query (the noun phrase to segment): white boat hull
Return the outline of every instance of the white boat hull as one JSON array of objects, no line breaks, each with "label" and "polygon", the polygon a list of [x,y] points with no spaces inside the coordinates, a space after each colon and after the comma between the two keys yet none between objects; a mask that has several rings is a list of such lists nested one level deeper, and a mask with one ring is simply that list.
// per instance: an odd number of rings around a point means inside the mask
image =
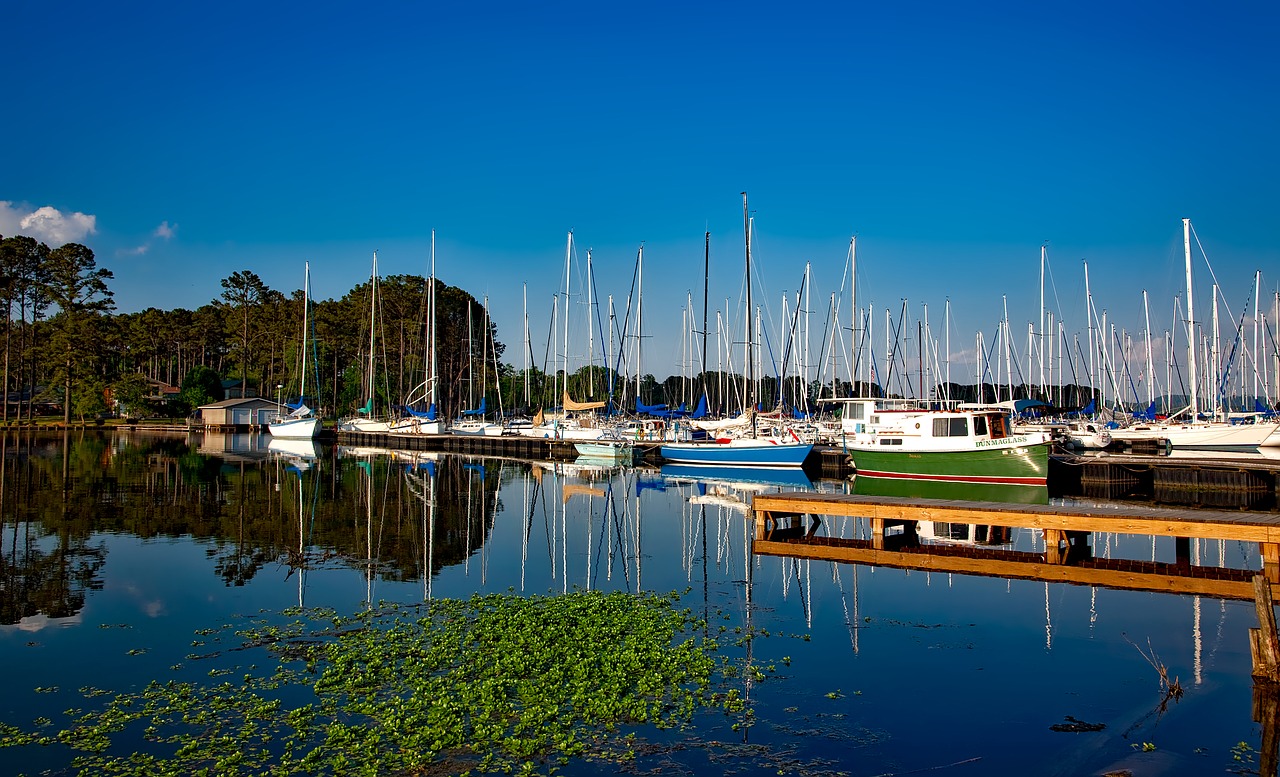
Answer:
[{"label": "white boat hull", "polygon": [[1112,439],[1119,441],[1129,441],[1155,439],[1166,439],[1171,447],[1202,448],[1251,448],[1280,445],[1280,436],[1276,433],[1280,425],[1273,423],[1236,424],[1209,422],[1205,423],[1169,424],[1157,424],[1111,430]]},{"label": "white boat hull", "polygon": [[268,424],[268,429],[272,437],[282,439],[311,439],[317,436],[320,425],[320,418],[312,416],[304,418],[288,419],[288,418]]}]

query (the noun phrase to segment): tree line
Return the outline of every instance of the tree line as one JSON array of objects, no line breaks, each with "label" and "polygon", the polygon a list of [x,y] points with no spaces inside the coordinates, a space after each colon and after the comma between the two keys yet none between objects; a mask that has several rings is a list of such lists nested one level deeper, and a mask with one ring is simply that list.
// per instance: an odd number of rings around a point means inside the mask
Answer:
[{"label": "tree line", "polygon": [[[6,422],[28,420],[56,409],[66,422],[99,414],[117,401],[135,414],[184,416],[200,405],[223,399],[223,381],[242,381],[266,398],[296,397],[302,384],[303,308],[307,308],[312,360],[306,387],[308,401],[327,415],[340,416],[365,402],[372,342],[377,408],[403,403],[425,379],[429,361],[428,280],[413,274],[367,280],[336,300],[307,301],[301,288],[288,293],[268,287],[252,270],[240,270],[221,280],[221,293],[196,309],[150,307],[134,313],[115,312],[112,271],[99,266],[91,248],[74,242],[52,249],[31,236],[0,237],[0,302],[6,309],[0,416]],[[482,305],[467,292],[435,280],[437,395],[440,412],[457,413],[474,397],[498,389],[502,376],[511,372],[500,360],[505,349]],[[179,396],[161,401],[158,384],[180,387]]]}]

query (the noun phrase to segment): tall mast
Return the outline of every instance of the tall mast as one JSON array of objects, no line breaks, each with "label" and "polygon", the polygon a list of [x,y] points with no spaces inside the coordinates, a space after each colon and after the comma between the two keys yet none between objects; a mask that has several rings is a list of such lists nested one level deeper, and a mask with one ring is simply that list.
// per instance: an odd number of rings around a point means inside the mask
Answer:
[{"label": "tall mast", "polygon": [[1084,268],[1086,307],[1086,320],[1088,336],[1089,356],[1088,365],[1089,387],[1089,395],[1091,400],[1095,398],[1095,386],[1094,377],[1095,373],[1094,360],[1094,328],[1092,300],[1089,285],[1088,267],[1087,260],[1083,262]]},{"label": "tall mast", "polygon": [[[1043,340],[1045,328],[1044,284],[1046,259],[1046,246],[1042,244],[1040,267],[1040,311],[1037,336]],[[1042,396],[1046,386],[1044,351],[1044,344],[1041,340],[1038,349],[1039,379]]]},{"label": "tall mast", "polygon": [[1150,329],[1150,321],[1147,290],[1143,289],[1143,296],[1145,323],[1146,367],[1148,390],[1148,402],[1149,406],[1154,403],[1154,369]]},{"label": "tall mast", "polygon": [[702,384],[703,393],[706,394],[706,374],[708,322],[708,292],[709,270],[709,250],[710,232],[706,231],[704,237],[704,287],[701,358]]},{"label": "tall mast", "polygon": [[[563,383],[563,389],[558,399],[566,395],[569,375],[568,364],[569,297],[570,281],[570,261],[572,250],[573,233],[570,229],[567,239],[564,281],[564,311],[562,363],[564,376]],[[567,418],[567,410],[563,411]]]},{"label": "tall mast", "polygon": [[526,409],[529,405],[530,401],[529,375],[530,357],[530,347],[529,326],[527,308],[527,282],[522,285],[523,295],[523,324],[524,346],[523,350],[524,368],[524,399]]},{"label": "tall mast", "polygon": [[589,342],[588,349],[588,398],[594,398],[593,386],[594,380],[592,375],[594,364],[594,323],[593,292],[594,282],[592,264],[592,250],[589,246],[587,253],[587,297]]},{"label": "tall mast", "polygon": [[849,253],[851,270],[850,279],[850,295],[851,299],[850,308],[851,337],[850,344],[850,362],[852,366],[851,385],[850,389],[853,396],[860,396],[857,387],[857,380],[859,372],[859,361],[856,357],[858,344],[858,328],[860,313],[856,301],[856,235],[851,237]]},{"label": "tall mast", "polygon": [[304,267],[304,309],[301,366],[301,376],[299,392],[299,404],[305,404],[305,390],[307,361],[308,331],[309,319],[308,315],[309,299],[309,262],[305,262]]},{"label": "tall mast", "polygon": [[747,193],[742,191],[743,205],[745,255],[746,278],[745,283],[746,297],[744,363],[744,410],[754,410],[754,396],[751,390],[754,378],[752,351],[753,338],[752,333],[751,253],[750,219],[748,208]]},{"label": "tall mast", "polygon": [[437,404],[438,399],[437,388],[438,361],[437,354],[436,289],[435,244],[435,231],[432,229],[431,240],[431,274],[428,303],[429,308],[430,368],[430,373],[428,377],[430,388],[430,401],[428,405],[428,409]]},{"label": "tall mast", "polygon": [[1187,287],[1187,322],[1188,344],[1188,370],[1190,389],[1190,410],[1192,423],[1197,420],[1198,412],[1198,382],[1196,364],[1196,345],[1194,308],[1193,303],[1192,266],[1190,242],[1190,218],[1183,218],[1185,268]]},{"label": "tall mast", "polygon": [[639,402],[642,376],[641,363],[643,329],[642,331],[643,289],[643,243],[638,247],[637,260],[637,306],[636,351],[636,381],[635,386],[636,394],[635,398]]},{"label": "tall mast", "polygon": [[1259,394],[1259,367],[1265,372],[1265,361],[1260,359],[1259,346],[1260,287],[1261,279],[1260,270],[1255,270],[1254,328],[1253,349],[1253,363],[1254,367],[1253,378],[1253,395],[1256,401]]},{"label": "tall mast", "polygon": [[374,343],[377,285],[377,250],[373,253],[371,277],[369,357],[368,372],[368,410],[370,418],[373,418],[374,395]]}]

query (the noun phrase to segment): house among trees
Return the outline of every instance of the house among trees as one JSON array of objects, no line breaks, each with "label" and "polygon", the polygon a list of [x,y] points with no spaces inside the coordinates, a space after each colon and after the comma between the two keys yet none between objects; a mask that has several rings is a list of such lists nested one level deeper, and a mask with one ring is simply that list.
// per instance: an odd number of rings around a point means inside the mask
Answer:
[{"label": "house among trees", "polygon": [[258,397],[259,396],[257,388],[254,384],[245,381],[241,379],[222,380],[223,396],[228,399],[238,399]]}]

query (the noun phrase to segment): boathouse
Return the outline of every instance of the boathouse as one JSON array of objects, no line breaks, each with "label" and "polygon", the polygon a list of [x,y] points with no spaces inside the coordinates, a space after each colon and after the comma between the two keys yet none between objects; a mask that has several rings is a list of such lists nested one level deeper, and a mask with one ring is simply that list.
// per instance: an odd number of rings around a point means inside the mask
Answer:
[{"label": "boathouse", "polygon": [[226,399],[197,408],[200,422],[205,428],[224,429],[251,429],[266,426],[272,418],[282,411],[284,407],[272,400],[258,397]]}]

